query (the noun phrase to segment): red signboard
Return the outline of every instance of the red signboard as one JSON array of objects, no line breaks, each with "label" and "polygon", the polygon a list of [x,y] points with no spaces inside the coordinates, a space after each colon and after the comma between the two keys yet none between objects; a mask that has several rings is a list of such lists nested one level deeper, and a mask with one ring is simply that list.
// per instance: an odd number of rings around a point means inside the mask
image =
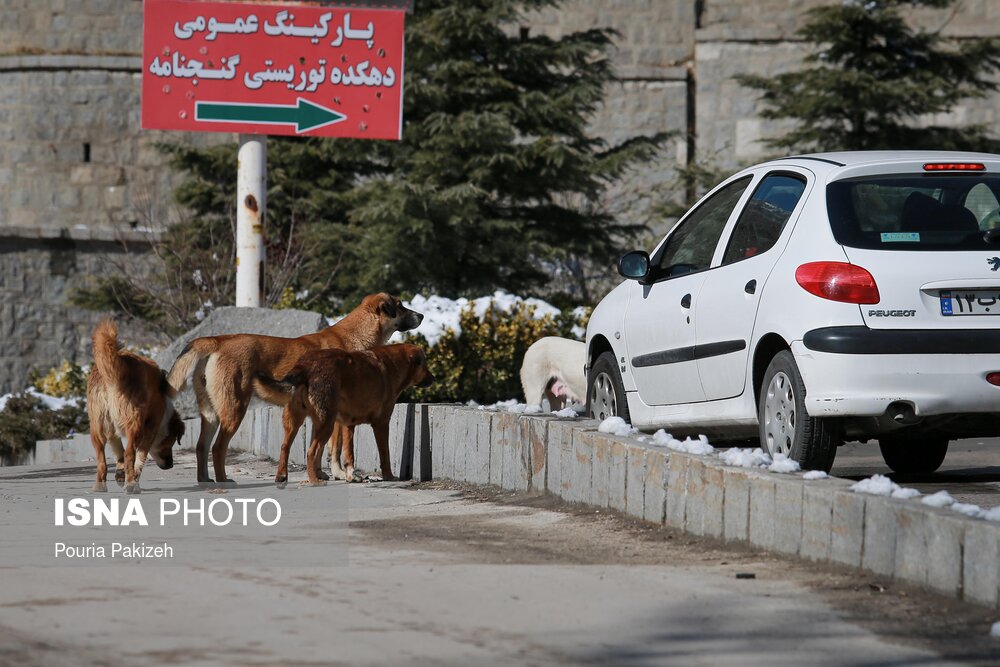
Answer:
[{"label": "red signboard", "polygon": [[259,4],[186,0],[145,0],[142,95],[142,127],[148,129],[210,131],[382,139],[400,139],[402,112],[404,10],[398,9],[371,9],[292,4]]}]

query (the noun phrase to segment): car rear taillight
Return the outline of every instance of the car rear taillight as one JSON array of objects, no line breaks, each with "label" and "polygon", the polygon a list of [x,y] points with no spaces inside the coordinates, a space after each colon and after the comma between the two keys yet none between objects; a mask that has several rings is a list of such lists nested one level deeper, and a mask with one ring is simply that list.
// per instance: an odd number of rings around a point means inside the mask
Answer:
[{"label": "car rear taillight", "polygon": [[923,166],[924,171],[985,171],[985,165],[981,163],[928,163]]},{"label": "car rear taillight", "polygon": [[1000,372],[991,372],[986,375],[987,382],[991,384],[996,386],[1000,386]]},{"label": "car rear taillight", "polygon": [[877,304],[880,300],[879,291],[872,275],[865,269],[859,266],[842,262],[811,262],[798,267],[795,274],[796,281],[803,289],[819,297],[835,301],[858,304]]}]

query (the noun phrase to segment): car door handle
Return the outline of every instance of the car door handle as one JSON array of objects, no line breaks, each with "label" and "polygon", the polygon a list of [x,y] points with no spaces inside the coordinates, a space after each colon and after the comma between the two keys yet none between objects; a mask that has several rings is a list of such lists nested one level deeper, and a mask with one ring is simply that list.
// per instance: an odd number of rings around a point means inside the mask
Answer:
[{"label": "car door handle", "polygon": [[754,279],[746,283],[744,290],[748,294],[754,294],[756,290],[757,284],[756,280]]},{"label": "car door handle", "polygon": [[691,307],[691,295],[687,294],[682,297],[680,302],[681,306],[686,309]]}]

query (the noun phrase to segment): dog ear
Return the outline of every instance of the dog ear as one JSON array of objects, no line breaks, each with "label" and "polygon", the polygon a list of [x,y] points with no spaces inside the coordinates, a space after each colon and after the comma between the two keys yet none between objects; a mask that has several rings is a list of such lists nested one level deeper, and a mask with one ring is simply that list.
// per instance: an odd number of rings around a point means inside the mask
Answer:
[{"label": "dog ear", "polygon": [[395,304],[392,298],[384,300],[381,306],[381,310],[387,317],[392,318],[397,317],[397,309]]}]

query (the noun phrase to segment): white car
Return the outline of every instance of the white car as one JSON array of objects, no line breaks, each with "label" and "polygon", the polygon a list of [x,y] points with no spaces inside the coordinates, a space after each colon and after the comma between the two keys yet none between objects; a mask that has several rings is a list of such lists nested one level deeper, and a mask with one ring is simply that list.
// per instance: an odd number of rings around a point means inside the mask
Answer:
[{"label": "white car", "polygon": [[783,158],[742,170],[713,189],[680,219],[652,253],[630,251],[619,260],[619,272],[628,279],[609,293],[594,310],[587,331],[588,410],[596,419],[619,415],[643,430],[665,428],[675,433],[702,432],[725,438],[758,438],[770,454],[786,453],[807,469],[830,470],[838,447],[847,439],[877,439],[887,465],[897,472],[930,472],[942,465],[950,439],[1000,435],[1000,155],[952,152],[887,151],[826,153]]}]

